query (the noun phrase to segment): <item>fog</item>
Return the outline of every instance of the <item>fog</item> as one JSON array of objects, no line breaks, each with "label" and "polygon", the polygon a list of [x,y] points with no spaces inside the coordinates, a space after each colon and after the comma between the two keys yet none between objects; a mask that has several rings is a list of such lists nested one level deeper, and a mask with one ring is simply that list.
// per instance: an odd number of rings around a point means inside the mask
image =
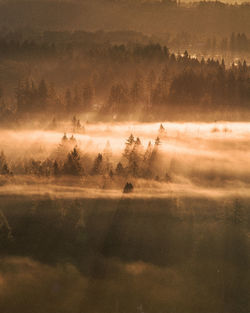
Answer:
[{"label": "fog", "polygon": [[[30,312],[41,313],[71,313],[94,312],[98,313],[121,312],[143,312],[154,313],[167,312],[207,313],[225,311],[232,313],[249,311],[249,220],[250,156],[249,145],[250,127],[249,123],[216,122],[212,123],[113,123],[86,123],[82,132],[75,134],[71,145],[72,126],[64,122],[54,131],[39,129],[1,130],[0,150],[5,152],[1,156],[8,164],[9,171],[0,176],[0,311],[7,313]],[[77,175],[65,172],[63,165],[61,176],[52,171],[45,175],[41,171],[29,172],[29,167],[34,168],[34,163],[39,168],[58,157],[58,150],[64,155],[61,161],[66,163],[73,148],[78,150],[77,159],[84,170]],[[149,163],[151,172],[149,176],[143,172],[130,172],[130,166],[125,157],[131,132],[134,137],[130,154],[135,155],[139,165],[144,169],[148,142],[152,142],[154,158]],[[113,174],[100,167],[94,173],[98,153],[102,154]],[[135,187],[131,193],[123,193],[124,184],[129,181]],[[123,175],[115,169],[118,162],[124,163]],[[23,162],[27,172],[21,172]]]},{"label": "fog", "polygon": [[[144,176],[133,177],[129,173],[123,177],[108,178],[104,172],[97,177],[83,175],[79,178],[63,178],[56,180],[52,177],[39,177],[35,175],[15,173],[16,163],[31,159],[37,161],[43,161],[48,158],[55,159],[57,154],[57,150],[64,132],[71,131],[69,125],[64,125],[64,131],[23,130],[1,130],[1,137],[0,150],[4,151],[9,166],[13,171],[14,176],[3,179],[0,193],[22,194],[51,194],[51,196],[67,197],[121,197],[123,185],[131,179],[135,188],[133,196],[138,197],[164,197],[173,194],[193,197],[197,195],[212,196],[233,196],[242,195],[247,196],[250,182],[250,152],[249,145],[250,127],[249,123],[214,122],[216,123],[162,123],[165,132],[160,135],[159,158],[153,166],[155,176],[147,180]],[[160,123],[149,124],[131,123],[118,123],[106,124],[101,123],[97,124],[86,124],[84,134],[74,134],[76,140],[75,144],[81,153],[83,169],[90,168],[97,154],[103,152],[108,141],[110,145],[110,166],[115,170],[117,163],[121,161],[125,167],[123,155],[127,138],[132,134],[135,138],[139,137],[142,144],[141,153],[145,153],[149,141],[153,144],[159,133]],[[169,181],[164,180],[166,173],[170,176]],[[73,135],[69,132],[68,137]]]},{"label": "fog", "polygon": [[250,313],[249,273],[250,247],[250,67],[250,3],[245,1],[133,0],[0,0],[0,313]]}]

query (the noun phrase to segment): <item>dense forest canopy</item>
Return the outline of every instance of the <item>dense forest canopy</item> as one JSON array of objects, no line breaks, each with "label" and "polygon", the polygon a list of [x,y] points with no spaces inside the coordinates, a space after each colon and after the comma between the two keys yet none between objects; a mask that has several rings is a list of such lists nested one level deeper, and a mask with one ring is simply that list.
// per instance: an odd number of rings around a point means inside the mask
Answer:
[{"label": "dense forest canopy", "polygon": [[[2,39],[0,47],[2,74],[0,78],[1,88],[1,99],[0,116],[2,123],[15,123],[32,117],[47,118],[48,111],[57,119],[71,118],[75,115],[91,114],[93,120],[124,120],[128,119],[153,120],[172,118],[183,118],[189,111],[194,109],[196,113],[222,112],[230,114],[241,109],[244,117],[249,112],[250,86],[249,80],[250,69],[246,61],[234,60],[233,56],[249,48],[249,38],[244,34],[238,34],[232,33],[228,40],[228,48],[234,61],[226,66],[224,58],[219,59],[190,56],[187,50],[180,54],[171,52],[167,46],[151,42],[150,38],[141,34],[132,32],[122,33],[125,38],[138,38],[138,41],[130,41],[125,44],[115,44],[117,33],[60,32],[62,33],[46,32],[42,33],[40,39],[19,41],[15,38],[17,33],[8,32]],[[105,40],[109,38],[113,39],[114,43]],[[56,36],[57,40],[53,41]]]},{"label": "dense forest canopy", "polygon": [[[86,119],[95,120],[126,120],[137,119],[145,121],[164,119],[188,119],[188,113],[194,109],[198,118],[202,111],[210,119],[232,119],[233,112],[241,111],[237,118],[248,118],[249,104],[250,18],[250,3],[230,4],[218,1],[208,1],[185,3],[178,1],[114,1],[110,0],[90,1],[0,1],[0,119],[2,124],[22,125],[22,121],[31,119],[30,117],[42,119],[46,116],[45,112],[50,112],[53,118],[59,120],[76,115],[86,115]],[[213,116],[213,112],[219,113]]]}]

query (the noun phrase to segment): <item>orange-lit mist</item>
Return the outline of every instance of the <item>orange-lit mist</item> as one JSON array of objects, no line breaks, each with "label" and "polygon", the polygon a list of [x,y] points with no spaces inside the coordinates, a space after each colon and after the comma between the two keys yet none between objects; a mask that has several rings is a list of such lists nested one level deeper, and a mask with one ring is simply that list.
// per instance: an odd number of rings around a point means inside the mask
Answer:
[{"label": "orange-lit mist", "polygon": [[[152,181],[146,181],[138,178],[135,183],[136,187],[134,197],[152,196],[163,197],[173,195],[183,196],[187,195],[192,196],[236,196],[240,194],[246,196],[250,187],[250,123],[238,123],[218,122],[216,123],[163,123],[166,132],[161,138],[160,150],[161,154],[161,162],[158,169],[160,178],[167,172],[174,178],[171,183]],[[127,137],[132,133],[135,137],[139,137],[145,150],[149,141],[153,143],[158,134],[160,123],[148,124],[141,124],[137,123],[129,124],[123,123],[103,124],[86,124],[85,134],[74,134],[79,148],[85,153],[90,153],[94,158],[98,152],[102,153],[108,139],[112,148],[114,166],[121,158]],[[8,159],[14,160],[19,158],[32,157],[40,160],[50,157],[60,142],[63,131],[48,131],[38,130],[32,131],[22,130],[18,131],[2,130],[1,134],[2,140],[0,144],[0,150],[4,150]],[[5,185],[0,188],[0,193],[31,194],[48,194],[63,197],[121,197],[121,190],[99,190],[95,188],[89,189],[84,178],[78,186],[66,187],[44,184],[40,181],[36,184],[25,189],[22,185],[22,180],[17,177],[14,186]],[[66,127],[65,132],[71,129]],[[68,132],[69,137],[73,133]]]}]

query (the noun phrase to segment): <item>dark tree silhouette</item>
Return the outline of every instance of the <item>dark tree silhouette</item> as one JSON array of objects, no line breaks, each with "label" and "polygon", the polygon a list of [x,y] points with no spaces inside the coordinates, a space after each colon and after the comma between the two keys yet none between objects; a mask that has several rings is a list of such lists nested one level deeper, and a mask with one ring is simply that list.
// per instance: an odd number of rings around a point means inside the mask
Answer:
[{"label": "dark tree silhouette", "polygon": [[80,155],[78,149],[75,147],[68,155],[67,159],[64,164],[63,169],[64,174],[68,175],[79,176],[83,174],[83,169],[80,162]]},{"label": "dark tree silhouette", "polygon": [[103,158],[102,154],[99,153],[95,160],[94,161],[93,167],[91,172],[93,176],[94,175],[98,175],[102,174],[103,170]]}]

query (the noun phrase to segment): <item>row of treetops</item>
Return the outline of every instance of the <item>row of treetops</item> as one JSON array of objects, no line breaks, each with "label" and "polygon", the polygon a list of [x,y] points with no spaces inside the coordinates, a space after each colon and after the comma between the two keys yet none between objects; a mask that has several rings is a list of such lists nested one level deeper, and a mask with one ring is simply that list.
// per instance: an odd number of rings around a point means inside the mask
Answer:
[{"label": "row of treetops", "polygon": [[13,86],[14,92],[14,97],[6,101],[4,85],[0,90],[0,118],[2,122],[37,114],[52,113],[58,118],[64,118],[70,115],[92,112],[96,112],[99,119],[107,115],[111,117],[118,114],[122,118],[127,118],[128,114],[159,114],[162,121],[162,114],[166,113],[159,109],[170,109],[193,105],[198,111],[205,106],[211,109],[218,108],[218,104],[225,107],[249,108],[250,96],[250,86],[249,82],[250,68],[245,61],[234,63],[227,69],[223,59],[219,61],[212,58],[205,59],[192,58],[186,50],[182,55],[171,54],[167,48],[157,44],[153,45],[139,46],[132,50],[125,46],[115,46],[108,52],[113,56],[107,66],[102,56],[94,53],[95,65],[90,61],[87,74],[85,67],[86,79],[74,82],[70,81],[65,87],[57,87],[55,83],[42,79],[38,84],[32,79],[25,79],[20,81],[17,86]]},{"label": "row of treetops", "polygon": [[230,34],[225,34],[218,36],[206,35],[198,37],[187,32],[175,33],[171,33],[157,37],[156,36],[150,37],[137,32],[126,35],[126,31],[120,35],[122,39],[119,40],[119,33],[111,35],[106,34],[79,32],[72,33],[68,32],[46,32],[41,35],[33,36],[22,39],[22,34],[18,32],[2,33],[0,29],[0,54],[3,58],[20,60],[28,57],[34,59],[38,59],[70,57],[74,59],[82,60],[83,58],[92,59],[96,57],[101,57],[106,59],[113,58],[117,58],[124,61],[133,59],[137,60],[154,58],[167,59],[170,54],[165,45],[172,47],[173,50],[189,45],[194,51],[201,52],[221,51],[221,53],[228,52],[236,53],[250,52],[250,41],[249,34],[244,32],[233,32]]},{"label": "row of treetops", "polygon": [[245,61],[243,63],[239,62],[226,69],[224,61],[209,59],[205,60],[203,59],[191,58],[186,51],[182,56],[175,56],[173,53],[166,62],[159,68],[152,69],[148,72],[143,73],[130,80],[120,80],[105,78],[106,73],[99,73],[89,81],[85,82],[83,86],[70,86],[64,91],[56,90],[55,86],[49,84],[43,80],[37,85],[32,81],[24,81],[16,88],[17,114],[35,113],[44,112],[44,110],[56,112],[60,106],[60,114],[78,114],[82,112],[87,112],[98,111],[102,114],[106,113],[115,114],[123,113],[126,114],[134,112],[138,109],[148,109],[153,111],[161,106],[178,103],[191,103],[196,106],[206,102],[210,106],[222,104],[245,106],[249,104],[250,98],[250,93],[249,76],[250,72],[249,67]]},{"label": "row of treetops", "polygon": [[81,177],[84,176],[93,176],[100,175],[111,179],[115,176],[143,178],[148,179],[164,179],[170,181],[170,177],[167,173],[164,177],[160,177],[157,169],[161,154],[159,150],[162,140],[166,139],[166,132],[162,124],[158,132],[158,136],[153,145],[150,140],[145,150],[140,139],[134,137],[131,133],[125,144],[125,148],[121,154],[120,159],[117,163],[114,163],[111,146],[108,140],[103,151],[94,158],[87,152],[82,151],[78,146],[78,143],[73,134],[69,139],[65,133],[60,143],[50,156],[42,160],[37,160],[33,158],[27,158],[15,161],[7,159],[2,150],[0,157],[0,175],[10,176],[17,175],[33,175],[39,177],[50,177],[73,176]]}]

